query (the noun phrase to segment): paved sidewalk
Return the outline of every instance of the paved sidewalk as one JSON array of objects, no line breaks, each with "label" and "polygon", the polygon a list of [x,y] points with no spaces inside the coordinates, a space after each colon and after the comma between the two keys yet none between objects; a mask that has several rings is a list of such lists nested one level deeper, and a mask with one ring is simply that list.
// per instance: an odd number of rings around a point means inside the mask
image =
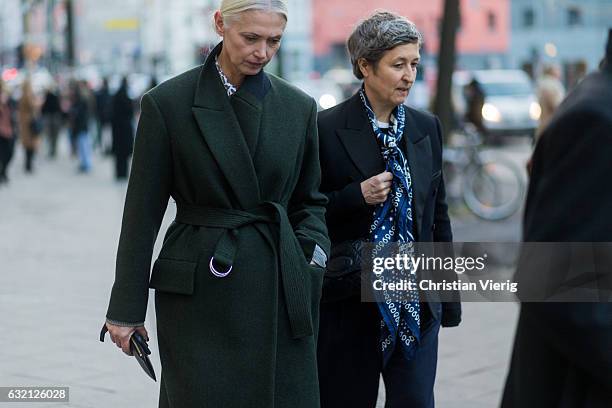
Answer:
[{"label": "paved sidewalk", "polygon": [[[86,175],[76,174],[76,163],[67,158],[64,150],[56,163],[40,157],[37,162],[37,173],[32,176],[23,175],[21,150],[12,163],[10,185],[0,189],[0,386],[70,386],[70,404],[44,404],[53,406],[88,407],[157,407],[158,385],[147,378],[133,359],[126,357],[108,340],[104,345],[96,340],[102,324],[113,279],[114,263],[126,185],[114,183],[112,176],[112,161],[96,155],[93,173]],[[436,396],[439,408],[488,408],[497,406],[505,377],[518,307],[514,304],[474,303],[464,305],[464,323],[458,328],[441,331]],[[472,238],[492,228],[468,217],[456,225],[456,240]],[[151,296],[146,324],[152,339],[153,363],[160,374]],[[506,227],[511,226],[508,238],[518,239],[517,229],[512,226],[520,219],[518,214]],[[174,207],[170,204],[162,231],[174,216]]]}]

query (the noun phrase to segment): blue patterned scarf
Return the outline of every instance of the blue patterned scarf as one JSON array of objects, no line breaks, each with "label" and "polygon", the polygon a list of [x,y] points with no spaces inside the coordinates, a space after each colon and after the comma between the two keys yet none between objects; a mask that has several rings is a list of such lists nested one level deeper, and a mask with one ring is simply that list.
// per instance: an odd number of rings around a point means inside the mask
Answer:
[{"label": "blue patterned scarf", "polygon": [[[393,174],[392,187],[386,201],[375,208],[373,216],[373,222],[370,228],[370,240],[376,244],[371,257],[392,256],[393,249],[397,248],[401,254],[406,254],[411,259],[414,237],[412,231],[413,222],[411,205],[413,196],[411,176],[407,161],[400,147],[400,142],[403,136],[405,121],[405,107],[401,104],[395,108],[392,114],[392,124],[386,132],[379,128],[376,116],[362,87],[360,95],[379,145],[387,170]],[[385,290],[378,294],[377,303],[382,317],[381,324],[381,347],[383,358],[383,367],[387,364],[398,342],[406,359],[413,359],[420,336],[420,308],[418,291],[409,291],[407,296],[405,292]],[[403,280],[416,282],[415,276],[408,270],[394,269],[376,277],[384,282],[399,282]],[[400,243],[394,246],[389,243]]]}]

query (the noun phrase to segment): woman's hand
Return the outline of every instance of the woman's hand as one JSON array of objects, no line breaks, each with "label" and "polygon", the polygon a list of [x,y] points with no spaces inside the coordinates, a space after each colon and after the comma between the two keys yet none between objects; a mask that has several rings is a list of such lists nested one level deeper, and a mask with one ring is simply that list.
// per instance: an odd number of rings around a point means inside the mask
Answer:
[{"label": "woman's hand", "polygon": [[376,205],[385,202],[389,193],[390,192],[393,178],[393,174],[389,172],[385,171],[364,181],[360,184],[363,197],[368,205]]},{"label": "woman's hand", "polygon": [[107,322],[106,325],[112,341],[126,354],[131,356],[132,354],[130,347],[130,339],[133,333],[136,331],[140,334],[148,341],[149,339],[147,332],[144,326],[132,327],[119,326],[111,324]]}]

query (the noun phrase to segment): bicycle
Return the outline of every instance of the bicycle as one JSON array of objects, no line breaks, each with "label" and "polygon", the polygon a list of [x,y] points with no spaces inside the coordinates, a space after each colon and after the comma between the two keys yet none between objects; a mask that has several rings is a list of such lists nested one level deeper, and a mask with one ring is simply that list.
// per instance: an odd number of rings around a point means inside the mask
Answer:
[{"label": "bicycle", "polygon": [[464,203],[471,212],[480,218],[491,221],[496,221],[508,218],[517,212],[522,203],[526,190],[522,169],[515,163],[491,151],[482,151],[483,138],[474,126],[465,125],[458,134],[463,140],[459,143],[444,147],[443,155],[444,174],[447,179],[447,193],[452,198],[462,197]]}]

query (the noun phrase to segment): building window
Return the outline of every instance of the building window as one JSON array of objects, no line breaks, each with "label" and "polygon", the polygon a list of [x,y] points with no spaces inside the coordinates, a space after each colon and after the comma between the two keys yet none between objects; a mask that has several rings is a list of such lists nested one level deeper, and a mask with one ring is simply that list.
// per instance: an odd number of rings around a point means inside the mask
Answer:
[{"label": "building window", "polygon": [[487,24],[489,31],[495,31],[496,29],[497,22],[496,19],[496,15],[492,12],[489,11],[487,14]]},{"label": "building window", "polygon": [[523,11],[523,27],[533,27],[535,22],[535,16],[534,12],[532,8],[528,8]]},{"label": "building window", "polygon": [[567,22],[569,26],[574,26],[581,25],[582,23],[582,10],[577,7],[571,7],[567,9]]}]

